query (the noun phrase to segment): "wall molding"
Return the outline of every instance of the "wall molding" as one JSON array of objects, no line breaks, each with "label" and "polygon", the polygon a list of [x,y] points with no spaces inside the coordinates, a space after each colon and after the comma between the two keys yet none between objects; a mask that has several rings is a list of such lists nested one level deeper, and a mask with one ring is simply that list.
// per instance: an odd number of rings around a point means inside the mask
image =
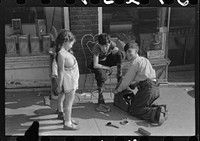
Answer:
[{"label": "wall molding", "polygon": [[20,69],[37,68],[44,68],[49,67],[50,63],[50,56],[48,55],[45,55],[41,56],[34,56],[18,57],[5,57],[5,71],[8,70],[16,69]]}]

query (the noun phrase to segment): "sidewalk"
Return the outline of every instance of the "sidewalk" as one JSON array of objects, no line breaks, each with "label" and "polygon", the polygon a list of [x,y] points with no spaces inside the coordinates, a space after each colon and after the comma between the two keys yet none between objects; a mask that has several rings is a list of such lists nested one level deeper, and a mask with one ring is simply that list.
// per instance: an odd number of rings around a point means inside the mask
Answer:
[{"label": "sidewalk", "polygon": [[[6,135],[10,135],[14,136],[19,135],[23,135],[26,130],[27,130],[34,120],[38,120],[40,124],[39,133],[42,137],[46,135],[51,136],[57,135],[58,136],[76,135],[77,136],[82,135],[91,136],[95,135],[100,136],[102,135],[105,136],[109,135],[114,136],[137,136],[141,135],[137,132],[138,128],[143,128],[152,134],[150,136],[191,136],[195,135],[195,93],[192,87],[161,87],[161,93],[160,98],[155,102],[158,103],[167,104],[169,111],[169,117],[167,121],[161,126],[157,127],[151,126],[151,124],[146,121],[141,120],[136,118],[129,115],[125,112],[112,105],[113,99],[113,95],[110,95],[110,93],[105,94],[106,101],[111,107],[111,112],[105,114],[96,112],[95,108],[97,101],[96,92],[90,101],[90,97],[81,96],[77,92],[76,101],[73,107],[73,118],[79,121],[80,126],[80,130],[76,131],[66,131],[62,130],[62,121],[57,119],[57,115],[55,112],[57,101],[52,99],[51,103],[51,107],[45,106],[43,102],[43,97],[47,94],[39,92],[24,92],[6,93],[5,106],[6,122],[5,120],[6,128]],[[126,125],[120,125],[120,122],[123,117],[128,117],[129,123]],[[119,129],[105,126],[106,122],[111,122],[115,125],[119,126]]]},{"label": "sidewalk", "polygon": [[[81,90],[77,92],[75,102],[73,108],[73,118],[79,121],[80,126],[80,130],[76,131],[66,131],[62,130],[62,121],[57,119],[56,120],[57,116],[55,112],[57,101],[52,99],[51,106],[45,106],[43,100],[44,96],[51,94],[45,88],[43,92],[42,89],[34,89],[33,91],[27,90],[10,92],[6,92],[5,99],[5,111],[6,115],[5,119],[6,129],[6,135],[23,135],[24,133],[32,123],[34,120],[38,120],[40,124],[39,134],[42,136],[45,135],[51,136],[54,135],[60,136],[75,135],[86,135],[90,136],[94,135],[103,136],[109,135],[114,136],[137,136],[141,135],[137,132],[138,128],[143,128],[152,134],[150,136],[191,136],[195,135],[195,92],[193,87],[194,85],[194,71],[187,71],[183,72],[177,71],[169,72],[169,85],[161,85],[160,90],[160,97],[155,103],[167,104],[169,111],[169,118],[162,126],[158,127],[154,127],[149,123],[131,116],[114,106],[113,105],[113,96],[108,90],[105,95],[106,101],[111,107],[111,112],[106,114],[96,112],[95,108],[97,101],[97,93],[95,93],[91,100],[90,98],[90,93],[85,93],[86,95],[80,95],[83,94]],[[93,76],[89,75],[87,80],[84,93],[87,90],[87,89],[92,87],[92,81]],[[129,121],[128,125],[119,125],[120,122],[123,117],[128,117]],[[119,127],[119,129],[105,126],[106,122],[111,122]],[[86,75],[81,75],[81,79],[80,86],[82,88],[85,81],[84,76]],[[107,80],[107,83],[115,84],[116,84],[115,79]],[[109,91],[111,86],[113,89],[115,85],[111,85],[106,85]]]},{"label": "sidewalk", "polygon": [[[131,116],[117,108],[112,105],[112,97],[109,93],[106,95],[106,100],[112,108],[112,112],[105,114],[99,113],[94,110],[95,108],[97,99],[94,96],[92,100],[82,99],[79,103],[76,97],[76,102],[73,107],[73,117],[79,121],[81,129],[77,131],[66,131],[62,130],[62,121],[56,119],[57,116],[55,112],[56,106],[56,101],[51,101],[51,107],[43,105],[43,94],[39,94],[39,92],[26,92],[10,93],[6,93],[6,101],[5,105],[6,121],[5,120],[6,128],[6,135],[23,135],[24,133],[34,120],[38,120],[40,124],[40,128],[39,132],[41,136],[46,135],[50,136],[55,135],[61,136],[72,135],[86,135],[90,136],[95,135],[110,135],[114,136],[117,135],[138,136],[137,129],[141,127],[145,129],[150,132],[152,136],[191,136],[195,134],[195,106],[194,93],[193,89],[189,87],[181,88],[170,88],[162,87],[161,90],[161,95],[157,103],[163,103],[168,105],[169,112],[170,112],[168,120],[160,127],[153,127],[147,122],[136,118]],[[119,123],[123,117],[128,117],[129,121],[128,125],[120,125]],[[108,127],[104,125],[108,122],[111,122],[119,127],[119,129]]]}]

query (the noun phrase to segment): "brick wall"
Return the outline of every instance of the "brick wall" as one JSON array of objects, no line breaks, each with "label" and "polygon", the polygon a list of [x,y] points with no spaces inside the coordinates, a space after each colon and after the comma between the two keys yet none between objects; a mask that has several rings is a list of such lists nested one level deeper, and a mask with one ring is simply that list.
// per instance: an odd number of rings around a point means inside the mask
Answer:
[{"label": "brick wall", "polygon": [[98,34],[98,8],[96,7],[70,7],[69,10],[70,28],[70,29],[76,36],[76,42],[73,47],[74,54],[77,59],[79,65],[80,73],[82,73],[86,72],[85,69],[85,59],[81,46],[81,38],[86,34],[91,34],[95,35]]}]

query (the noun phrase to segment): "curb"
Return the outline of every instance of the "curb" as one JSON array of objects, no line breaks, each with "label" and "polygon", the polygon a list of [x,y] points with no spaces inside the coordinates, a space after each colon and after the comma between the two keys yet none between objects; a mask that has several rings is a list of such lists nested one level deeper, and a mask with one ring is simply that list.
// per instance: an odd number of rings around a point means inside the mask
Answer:
[{"label": "curb", "polygon": [[6,89],[5,88],[5,92],[38,92],[45,91],[49,91],[52,89],[49,87],[45,87],[47,88],[16,88],[8,89],[10,88]]},{"label": "curb", "polygon": [[194,87],[195,86],[195,82],[184,82],[186,83],[180,82],[174,82],[176,83],[169,82],[171,83],[164,84],[160,84],[160,87]]},{"label": "curb", "polygon": [[[32,92],[47,91],[51,91],[51,88],[50,87],[47,87],[43,88],[17,88],[9,89],[5,89],[5,92]],[[160,84],[160,88],[165,87],[193,87],[195,86],[195,82],[184,82],[186,83],[180,82],[176,82],[174,83],[170,82],[165,84]],[[114,88],[113,86],[112,88]]]}]

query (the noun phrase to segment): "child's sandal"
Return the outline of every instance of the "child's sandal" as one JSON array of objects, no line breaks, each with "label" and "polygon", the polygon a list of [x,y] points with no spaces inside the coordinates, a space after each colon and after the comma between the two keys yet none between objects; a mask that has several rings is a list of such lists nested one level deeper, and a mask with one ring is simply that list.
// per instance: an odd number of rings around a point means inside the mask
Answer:
[{"label": "child's sandal", "polygon": [[79,122],[73,119],[72,118],[71,122],[76,125],[79,125]]},{"label": "child's sandal", "polygon": [[72,123],[72,124],[73,125],[69,126],[64,125],[63,128],[65,130],[78,130],[79,128],[80,127]]},{"label": "child's sandal", "polygon": [[[71,120],[72,124],[73,124],[78,126],[79,124],[79,122],[73,119]],[[64,125],[65,121],[63,118],[63,123]]]}]

